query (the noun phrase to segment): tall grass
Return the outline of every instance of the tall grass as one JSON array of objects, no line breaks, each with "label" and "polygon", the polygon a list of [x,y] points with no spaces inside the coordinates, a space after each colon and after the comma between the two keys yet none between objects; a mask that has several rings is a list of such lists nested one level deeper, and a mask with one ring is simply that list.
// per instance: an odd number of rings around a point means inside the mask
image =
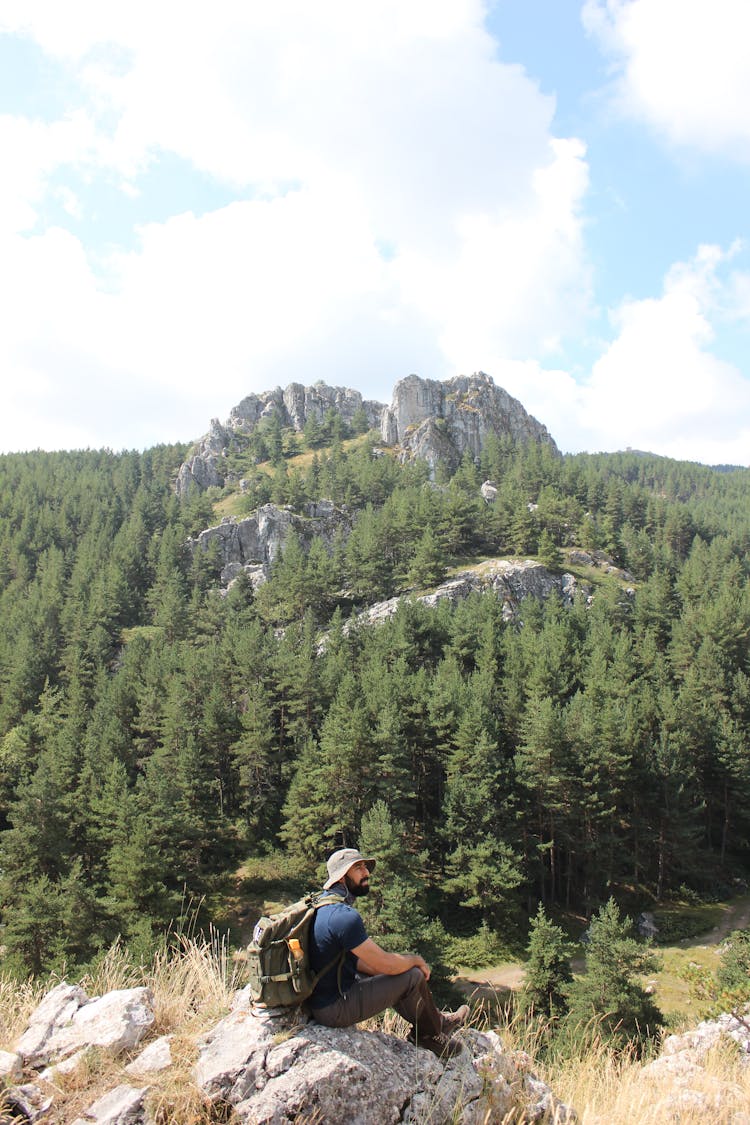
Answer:
[{"label": "tall grass", "polygon": [[46,993],[58,981],[37,981],[33,979],[21,982],[10,976],[0,974],[0,1049],[11,1050],[12,1045],[19,1038],[26,1026],[29,1017]]},{"label": "tall grass", "polygon": [[[726,1047],[710,1052],[702,1069],[690,1075],[688,1093],[678,1077],[664,1073],[650,1079],[636,1053],[615,1049],[594,1033],[589,1034],[585,1051],[554,1057],[544,1051],[547,1030],[540,1021],[526,1021],[499,997],[476,1002],[470,1023],[480,1030],[493,1027],[521,1069],[530,1068],[549,1085],[558,1099],[577,1110],[582,1125],[699,1125],[731,1125],[750,1106],[750,1068],[736,1050]],[[192,1070],[197,1057],[196,1037],[214,1024],[229,1008],[234,990],[241,985],[242,965],[234,961],[224,938],[211,930],[207,935],[176,934],[146,965],[135,962],[127,949],[117,942],[80,983],[90,997],[116,989],[144,985],[153,992],[156,1021],[151,1035],[170,1033],[173,1065],[167,1072],[150,1076],[149,1108],[157,1125],[202,1125],[222,1119],[219,1110],[209,1104],[192,1082]],[[57,1079],[56,1120],[71,1121],[102,1094],[128,1078],[122,1070],[128,1058],[112,1058],[101,1052],[91,1052],[74,1073]],[[0,976],[0,1047],[11,1051],[35,1006],[59,978],[21,983]],[[403,1038],[409,1027],[391,1011],[367,1024]],[[515,1122],[518,1111],[514,1111],[505,1124]]]},{"label": "tall grass", "polygon": [[[548,1030],[541,1021],[526,1021],[506,1007],[499,1032],[507,1048],[529,1056],[534,1070],[564,1104],[575,1108],[581,1125],[701,1125],[736,1125],[750,1104],[750,1066],[747,1058],[730,1042],[709,1052],[702,1065],[690,1071],[688,1076],[666,1068],[652,1074],[648,1067],[649,1058],[640,1057],[636,1049],[624,1050],[611,1044],[591,1026],[582,1028],[579,1038],[586,1048],[556,1053],[545,1051]],[[658,1051],[658,1044],[654,1044],[654,1056]]]}]

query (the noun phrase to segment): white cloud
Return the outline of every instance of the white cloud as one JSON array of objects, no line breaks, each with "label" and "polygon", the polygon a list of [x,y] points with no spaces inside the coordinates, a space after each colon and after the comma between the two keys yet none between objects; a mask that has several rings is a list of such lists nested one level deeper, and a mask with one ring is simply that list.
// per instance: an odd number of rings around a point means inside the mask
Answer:
[{"label": "white cloud", "polygon": [[[715,246],[700,247],[692,262],[675,264],[666,276],[661,297],[626,301],[611,314],[616,336],[594,364],[589,379],[577,385],[561,373],[532,372],[525,401],[536,414],[540,401],[559,422],[552,432],[564,449],[614,450],[631,447],[678,458],[715,463],[750,464],[750,384],[734,365],[713,355],[714,324],[731,310],[734,316],[739,312],[735,296],[739,281],[747,282],[747,274],[725,273],[734,251],[723,253]],[[524,371],[517,371],[516,386],[522,385]],[[750,325],[750,307],[743,312]]]},{"label": "white cloud", "polygon": [[585,0],[582,13],[584,25],[614,61],[617,100],[623,112],[651,123],[674,144],[692,146],[702,151],[719,153],[744,162],[750,161],[750,68],[748,64],[748,44],[750,40],[750,6],[746,0],[714,0],[710,5],[692,0]]},{"label": "white cloud", "polygon": [[[488,365],[487,355],[553,354],[562,336],[578,330],[586,313],[589,284],[581,231],[588,170],[581,142],[552,136],[553,103],[518,67],[499,61],[479,0],[390,0],[369,7],[333,0],[323,10],[302,0],[265,5],[223,0],[204,10],[170,3],[113,5],[72,0],[64,11],[48,0],[5,0],[0,29],[30,36],[67,69],[76,115],[49,124],[17,122],[18,177],[12,182],[15,221],[5,232],[0,278],[9,331],[0,340],[0,362],[6,370],[25,373],[24,408],[33,415],[33,387],[47,387],[37,416],[60,420],[60,448],[74,431],[96,446],[195,437],[247,393],[294,380],[345,383],[386,400],[396,380],[412,370],[437,378]],[[101,181],[136,195],[144,168],[171,152],[236,191],[236,202],[198,217],[187,212],[140,228],[135,248],[113,250],[45,225],[47,201],[56,198],[58,222],[84,220],[92,201],[65,177],[68,166],[84,174],[92,199]],[[17,420],[7,429],[0,410],[0,449],[37,445]],[[171,400],[173,405],[152,438],[155,411]],[[119,407],[96,416],[106,390]],[[63,427],[65,404],[75,407],[73,430]]]}]

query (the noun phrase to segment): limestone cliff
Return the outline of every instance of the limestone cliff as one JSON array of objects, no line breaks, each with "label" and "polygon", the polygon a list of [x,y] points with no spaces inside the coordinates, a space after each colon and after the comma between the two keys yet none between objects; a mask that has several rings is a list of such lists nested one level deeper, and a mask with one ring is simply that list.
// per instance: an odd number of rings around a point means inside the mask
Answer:
[{"label": "limestone cliff", "polygon": [[289,536],[295,534],[304,550],[308,550],[313,537],[320,537],[329,549],[338,528],[346,535],[351,529],[351,515],[336,507],[328,500],[322,500],[317,503],[306,505],[304,514],[298,515],[287,508],[269,504],[261,506],[251,515],[242,519],[227,517],[219,524],[204,530],[194,539],[187,540],[191,552],[217,549],[221,568],[220,583],[225,587],[243,571],[256,586],[269,576],[271,565],[282,550]]},{"label": "limestone cliff", "polygon": [[258,424],[276,415],[283,427],[290,427],[301,433],[310,417],[322,422],[329,410],[334,410],[346,424],[351,424],[359,412],[363,411],[369,428],[379,427],[384,407],[381,403],[365,400],[359,392],[347,388],[331,387],[321,383],[306,387],[298,383],[291,383],[283,390],[279,387],[259,395],[250,394],[231,410],[228,420],[222,425],[216,418],[211,422],[209,432],[195,445],[179,470],[174,490],[182,497],[212,486],[222,486],[227,478],[226,460],[230,452],[241,448]]},{"label": "limestone cliff", "polygon": [[242,449],[253,430],[261,423],[277,415],[282,425],[301,432],[310,418],[322,421],[331,408],[349,425],[362,411],[370,429],[379,428],[384,445],[395,447],[401,460],[426,459],[433,473],[440,462],[455,468],[466,451],[477,458],[489,433],[521,442],[536,441],[557,448],[546,428],[527,413],[521,403],[495,384],[489,376],[481,372],[440,382],[410,375],[396,383],[390,406],[363,399],[358,391],[318,383],[309,388],[297,383],[258,395],[250,394],[233,410],[224,425],[213,419],[208,433],[198,442],[178,472],[175,489],[180,497],[214,486],[223,486],[227,478],[227,460],[230,453]]},{"label": "limestone cliff", "polygon": [[547,444],[556,449],[555,443],[545,427],[525,411],[522,404],[496,385],[488,375],[481,372],[468,376],[460,376],[441,383],[411,375],[396,384],[391,406],[382,414],[381,437],[386,444],[400,446],[402,458],[421,458],[427,460],[433,469],[440,461],[455,465],[467,451],[474,457],[478,457],[488,434],[510,438],[520,443],[532,441]]}]

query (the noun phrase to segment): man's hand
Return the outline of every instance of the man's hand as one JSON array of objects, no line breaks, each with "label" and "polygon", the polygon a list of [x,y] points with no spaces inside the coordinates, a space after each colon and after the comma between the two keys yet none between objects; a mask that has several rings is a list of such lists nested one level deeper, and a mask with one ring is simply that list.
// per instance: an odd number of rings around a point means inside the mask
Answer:
[{"label": "man's hand", "polygon": [[405,954],[390,953],[384,950],[370,938],[350,951],[357,957],[357,970],[367,975],[374,975],[378,974],[395,975],[405,972],[414,967],[418,967],[428,981],[431,971],[429,966],[420,955],[412,954]]},{"label": "man's hand", "polygon": [[427,980],[430,980],[431,971],[430,966],[426,963],[422,957],[418,955],[414,955],[414,965],[420,969]]}]

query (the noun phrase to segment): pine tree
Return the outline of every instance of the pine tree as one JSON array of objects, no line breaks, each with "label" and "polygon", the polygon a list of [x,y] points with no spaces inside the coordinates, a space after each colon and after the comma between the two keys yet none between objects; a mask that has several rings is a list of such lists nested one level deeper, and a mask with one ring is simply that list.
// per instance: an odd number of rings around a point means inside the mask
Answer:
[{"label": "pine tree", "polygon": [[412,585],[419,587],[428,587],[438,585],[443,579],[445,575],[445,564],[444,555],[437,538],[429,526],[425,530],[417,546],[409,568],[407,578]]},{"label": "pine tree", "polygon": [[632,919],[622,917],[614,899],[610,898],[594,917],[589,928],[586,949],[586,972],[572,982],[567,991],[569,1010],[565,1020],[565,1034],[573,1040],[586,1042],[599,1035],[618,1046],[641,1045],[648,1038],[656,1035],[663,1022],[663,1016],[637,978],[655,970],[657,963],[651,951],[634,937]]},{"label": "pine tree", "polygon": [[532,920],[527,948],[528,958],[525,968],[525,977],[521,1003],[524,1011],[546,1020],[557,1021],[568,1009],[567,991],[573,979],[570,960],[572,953],[572,944],[566,937],[562,929],[551,921],[540,904],[536,915]]}]

